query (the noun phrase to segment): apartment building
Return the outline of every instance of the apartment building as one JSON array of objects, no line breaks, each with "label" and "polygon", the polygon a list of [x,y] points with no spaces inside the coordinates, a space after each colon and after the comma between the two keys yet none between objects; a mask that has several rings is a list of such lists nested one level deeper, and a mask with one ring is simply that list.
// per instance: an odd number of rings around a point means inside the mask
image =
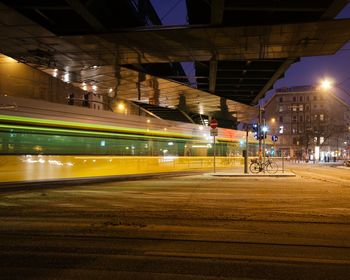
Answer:
[{"label": "apartment building", "polygon": [[349,158],[350,106],[330,91],[322,90],[316,86],[300,86],[296,87],[283,88],[277,89],[272,97],[264,106],[264,117],[270,130],[270,134],[274,134],[278,136],[278,140],[275,145],[275,150],[279,156],[282,154],[297,159],[328,161],[337,158]]}]

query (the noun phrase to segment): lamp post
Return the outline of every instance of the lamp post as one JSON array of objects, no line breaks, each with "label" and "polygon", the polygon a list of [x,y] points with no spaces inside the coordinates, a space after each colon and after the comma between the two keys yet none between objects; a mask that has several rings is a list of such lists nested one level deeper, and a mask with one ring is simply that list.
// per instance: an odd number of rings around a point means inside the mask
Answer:
[{"label": "lamp post", "polygon": [[[340,90],[344,93],[350,98],[350,93],[342,87],[338,86],[341,84],[346,80],[350,79],[348,78],[338,84],[334,84],[334,81],[329,79],[323,79],[320,84],[320,88],[324,91],[330,91],[335,88],[339,89]],[[350,126],[347,125],[347,126],[344,132],[350,133]],[[349,108],[349,101],[343,100],[343,101]],[[344,145],[346,142],[346,146],[348,144],[347,139],[348,141],[348,137],[346,137],[346,141],[344,141]],[[339,153],[339,149],[337,147],[337,154]],[[344,154],[343,150],[340,154]],[[339,138],[338,140],[337,138],[337,144],[338,142]],[[348,150],[347,148],[346,150]]]}]

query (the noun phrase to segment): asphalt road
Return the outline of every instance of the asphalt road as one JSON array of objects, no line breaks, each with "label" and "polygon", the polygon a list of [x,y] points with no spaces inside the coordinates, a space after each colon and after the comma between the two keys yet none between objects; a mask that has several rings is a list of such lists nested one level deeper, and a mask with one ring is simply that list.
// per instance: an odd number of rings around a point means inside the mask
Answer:
[{"label": "asphalt road", "polygon": [[0,279],[221,279],[350,279],[350,169],[305,164],[288,166],[298,176],[294,178],[227,178],[198,175],[162,178],[139,181],[115,182],[93,185],[9,192],[0,194]]}]

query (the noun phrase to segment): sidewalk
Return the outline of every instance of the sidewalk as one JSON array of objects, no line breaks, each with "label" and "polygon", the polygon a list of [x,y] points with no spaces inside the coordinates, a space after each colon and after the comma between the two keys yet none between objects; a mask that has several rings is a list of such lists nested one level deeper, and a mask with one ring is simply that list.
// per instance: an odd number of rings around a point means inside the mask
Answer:
[{"label": "sidewalk", "polygon": [[311,161],[307,162],[303,161],[296,161],[292,160],[294,161],[285,161],[285,165],[287,166],[294,165],[312,165],[329,166],[341,166],[345,163],[344,162],[343,160],[339,160],[335,162],[327,162],[317,161],[315,162]]},{"label": "sidewalk", "polygon": [[246,174],[242,172],[217,172],[215,173],[207,173],[205,174],[209,176],[226,177],[296,177],[296,174],[295,174],[291,172],[287,172],[281,173],[283,172],[278,172],[274,174],[265,173],[261,172],[257,174],[254,174],[250,173]]},{"label": "sidewalk", "polygon": [[255,174],[251,173],[248,169],[248,173],[246,174],[245,175],[243,167],[244,166],[240,167],[233,168],[229,170],[224,170],[220,169],[215,172],[209,172],[204,174],[209,176],[226,177],[294,177],[297,175],[285,169],[283,173],[282,170],[278,170],[278,172],[274,174],[270,174],[266,172],[262,172]]}]

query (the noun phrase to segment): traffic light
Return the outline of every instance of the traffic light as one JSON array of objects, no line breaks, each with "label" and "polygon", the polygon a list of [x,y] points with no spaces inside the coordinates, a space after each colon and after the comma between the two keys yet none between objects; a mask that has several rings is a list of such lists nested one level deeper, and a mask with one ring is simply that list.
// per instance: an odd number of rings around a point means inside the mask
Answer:
[{"label": "traffic light", "polygon": [[268,128],[266,125],[262,127],[261,130],[261,139],[266,139],[268,130]]},{"label": "traffic light", "polygon": [[259,133],[259,127],[257,123],[254,123],[252,126],[254,134],[254,138],[257,140],[259,139],[259,135],[258,137]]},{"label": "traffic light", "polygon": [[268,127],[266,126],[260,126],[256,123],[255,122],[252,126],[254,134],[254,138],[257,140],[259,140],[266,139],[268,130]]}]

